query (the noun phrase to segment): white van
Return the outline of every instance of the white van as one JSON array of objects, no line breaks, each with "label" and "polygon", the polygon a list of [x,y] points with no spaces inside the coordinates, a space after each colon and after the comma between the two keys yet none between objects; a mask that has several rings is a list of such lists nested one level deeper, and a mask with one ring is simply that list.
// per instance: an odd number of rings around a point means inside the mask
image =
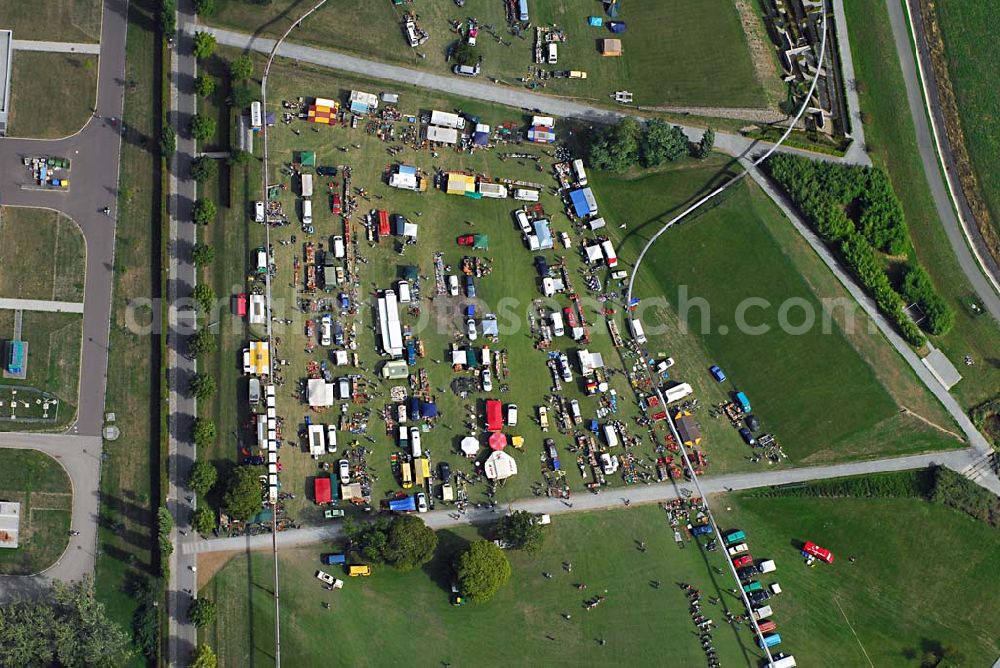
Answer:
[{"label": "white van", "polygon": [[400,303],[410,303],[411,299],[410,284],[405,280],[400,280],[397,284],[398,299]]},{"label": "white van", "polygon": [[313,221],[312,214],[312,205],[310,199],[302,199],[302,223],[305,225],[311,225]]},{"label": "white van", "polygon": [[341,259],[345,257],[345,247],[344,240],[342,236],[334,236],[332,240],[333,244],[333,248],[334,258]]},{"label": "white van", "polygon": [[459,283],[457,275],[448,275],[448,288],[450,296],[459,296]]},{"label": "white van", "polygon": [[524,210],[515,210],[515,218],[521,232],[526,235],[532,234],[533,231],[526,213]]},{"label": "white van", "polygon": [[553,334],[556,336],[563,336],[565,332],[562,315],[559,311],[553,311],[550,316],[550,319],[552,323]]},{"label": "white van", "polygon": [[263,201],[256,201],[254,205],[254,218],[255,222],[260,223],[265,222],[265,205]]},{"label": "white van", "polygon": [[516,427],[518,422],[518,406],[515,404],[509,404],[507,407],[507,425],[511,427]]},{"label": "white van", "polygon": [[647,342],[641,322],[634,318],[631,322],[631,328],[635,339],[639,344],[643,344]]},{"label": "white van", "polygon": [[305,198],[311,198],[313,194],[313,178],[312,174],[302,174],[300,178],[301,196]]},{"label": "white van", "polygon": [[514,200],[533,202],[539,202],[539,191],[535,190],[518,188],[514,190],[513,194]]},{"label": "white van", "polygon": [[411,427],[409,432],[411,451],[414,458],[418,458],[422,455],[421,442],[421,436],[419,428],[415,427]]},{"label": "white van", "polygon": [[557,64],[558,60],[558,51],[556,43],[553,42],[548,44],[547,53],[547,60],[548,64],[553,65]]}]

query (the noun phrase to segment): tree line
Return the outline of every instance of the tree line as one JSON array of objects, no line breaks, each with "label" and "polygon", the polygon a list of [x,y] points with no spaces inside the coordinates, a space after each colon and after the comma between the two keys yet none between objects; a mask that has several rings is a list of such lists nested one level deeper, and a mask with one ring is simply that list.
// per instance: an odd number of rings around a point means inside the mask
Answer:
[{"label": "tree line", "polygon": [[708,129],[697,143],[691,143],[682,129],[657,118],[641,124],[636,118],[624,117],[616,124],[592,131],[588,143],[588,164],[597,169],[616,172],[622,172],[634,166],[655,167],[675,160],[685,155],[701,158],[707,157],[714,144],[714,130]]},{"label": "tree line", "polygon": [[[786,192],[794,204],[823,239],[837,248],[841,258],[874,298],[880,308],[895,324],[898,330],[911,345],[918,346],[925,344],[925,336],[905,311],[908,302],[916,304],[925,316],[924,327],[931,335],[944,335],[954,326],[955,312],[937,292],[928,274],[912,257],[912,248],[901,203],[893,190],[887,174],[882,169],[821,162],[789,154],[775,154],[765,164],[766,171]],[[903,268],[896,286],[887,272],[890,261],[901,257],[906,258],[893,263]]]}]

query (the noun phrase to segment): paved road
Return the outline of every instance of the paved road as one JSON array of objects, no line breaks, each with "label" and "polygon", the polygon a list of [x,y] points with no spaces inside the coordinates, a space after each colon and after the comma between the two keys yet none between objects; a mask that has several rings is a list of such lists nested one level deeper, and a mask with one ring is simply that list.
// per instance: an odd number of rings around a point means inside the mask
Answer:
[{"label": "paved road", "polygon": [[51,312],[84,313],[84,303],[41,300],[0,298],[0,309]]},{"label": "paved road", "polygon": [[18,40],[16,39],[12,41],[12,46],[15,51],[31,51],[65,53],[79,53],[96,55],[100,53],[100,44],[62,42],[27,40]]},{"label": "paved road", "polygon": [[[179,0],[177,17],[178,32],[171,62],[171,122],[177,133],[177,150],[171,164],[170,185],[170,259],[168,297],[171,305],[190,298],[196,282],[196,271],[191,259],[191,249],[196,240],[196,227],[191,218],[191,207],[197,195],[197,185],[189,176],[190,162],[197,153],[196,143],[188,130],[189,119],[196,113],[197,100],[194,90],[194,80],[197,75],[197,63],[192,54],[194,15],[193,0]],[[192,313],[172,308],[168,342],[168,358],[170,394],[168,473],[169,477],[168,506],[176,520],[172,539],[176,544],[181,531],[190,531],[190,518],[196,503],[194,495],[184,487],[197,453],[192,438],[193,422],[197,413],[196,400],[184,391],[196,369],[195,361],[185,356],[188,337],[194,332],[195,321],[188,319],[177,321],[178,316]],[[197,594],[196,559],[175,549],[172,556],[168,589],[169,643],[168,654],[170,666],[186,666],[197,641],[197,629],[187,621],[187,611],[192,599],[184,590]]]},{"label": "paved road", "polygon": [[73,491],[73,500],[71,526],[81,534],[70,537],[68,547],[57,563],[42,573],[40,577],[0,577],[0,600],[19,595],[32,595],[47,585],[49,581],[58,579],[63,581],[78,580],[94,571],[96,557],[99,495],[98,490],[100,476],[102,441],[100,437],[63,435],[59,434],[1,433],[0,438],[0,448],[35,449],[50,455],[59,461],[69,475]]},{"label": "paved road", "polygon": [[[87,253],[80,382],[79,410],[73,433],[99,437],[102,428],[107,376],[113,273],[115,226],[117,207],[119,156],[122,137],[118,127],[103,119],[111,117],[121,119],[123,107],[127,0],[105,0],[102,23],[96,107],[96,114],[77,134],[58,140],[41,140],[0,138],[0,205],[50,208],[66,214],[80,226],[86,241]],[[61,155],[72,159],[71,186],[70,192],[23,190],[21,186],[30,185],[30,173],[21,164],[22,155]],[[106,206],[112,210],[109,217],[100,212]]]},{"label": "paved road", "polygon": [[[965,225],[956,216],[949,190],[941,174],[935,142],[925,103],[923,83],[914,57],[911,39],[911,23],[900,0],[886,0],[893,36],[905,83],[909,110],[916,132],[917,145],[937,212],[961,268],[986,308],[996,320],[1000,322],[1000,294],[995,286],[1000,283],[1000,270],[987,249],[959,185],[953,155],[943,130],[944,124],[930,62],[917,3],[912,0],[907,0],[914,19],[913,26],[916,30],[916,43],[920,55],[923,74],[928,78],[927,91],[930,108],[940,132],[942,157],[957,200],[956,205],[962,213]],[[986,269],[992,276],[993,283],[988,280],[970,248],[969,239]]]},{"label": "paved road", "polygon": [[867,154],[863,124],[861,120],[861,110],[855,82],[855,73],[848,29],[844,7],[844,0],[833,0],[833,11],[835,23],[835,33],[841,67],[841,71],[851,128],[851,136],[854,140],[848,148],[845,157],[847,162],[855,164],[872,164]]},{"label": "paved road", "polygon": [[[440,75],[365,59],[333,51],[314,48],[286,42],[277,51],[278,55],[300,61],[426,89],[438,90],[468,98],[488,101],[520,109],[536,109],[546,114],[598,123],[612,123],[631,114],[625,112],[600,108],[568,100],[463,77]],[[213,27],[199,26],[199,30],[212,33],[220,44],[269,54],[276,40],[246,34]],[[763,150],[772,145],[724,132],[716,132],[715,149],[734,156],[744,156],[753,151]],[[849,154],[851,158],[838,158],[782,146],[781,151],[803,155],[816,159],[843,162],[856,159],[861,164],[871,164],[864,151]],[[703,133],[703,129],[681,126],[691,141],[698,141]]]},{"label": "paved road", "polygon": [[[895,458],[824,466],[753,472],[698,478],[706,495],[732,490],[754,489],[845,476],[915,469],[935,465],[942,465],[962,473],[977,462],[980,454],[970,449],[926,454]],[[599,494],[578,494],[573,497],[571,508],[559,500],[544,497],[521,500],[508,505],[510,509],[553,514],[588,511],[623,507],[623,498],[628,498],[632,504],[654,503],[678,498],[694,490],[684,483],[665,482],[619,489]],[[247,537],[205,539],[193,538],[181,544],[180,551],[189,554],[216,552],[271,549],[272,539],[270,534]],[[279,547],[289,547],[313,544],[339,538],[342,532],[340,523],[280,532],[277,537]],[[421,516],[435,530],[463,524],[477,524],[495,521],[499,515],[487,509],[470,508],[467,513],[455,519],[452,509],[435,510]],[[507,510],[506,506],[497,509],[501,514]]]}]

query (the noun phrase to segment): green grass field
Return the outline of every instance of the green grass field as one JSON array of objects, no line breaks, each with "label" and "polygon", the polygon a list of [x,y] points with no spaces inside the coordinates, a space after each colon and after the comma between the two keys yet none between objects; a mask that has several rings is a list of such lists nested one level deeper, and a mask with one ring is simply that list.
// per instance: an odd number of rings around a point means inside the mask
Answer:
[{"label": "green grass field", "polygon": [[[158,465],[160,406],[157,390],[159,337],[131,332],[126,325],[129,302],[159,296],[158,270],[153,270],[159,255],[159,190],[155,139],[159,101],[155,92],[159,82],[156,55],[160,44],[152,30],[159,5],[151,0],[132,0],[129,4],[126,77],[137,85],[126,90],[124,122],[147,142],[125,142],[122,146],[122,163],[116,243],[114,301],[112,307],[111,342],[106,410],[115,412],[122,437],[113,442],[105,442],[101,482],[101,525],[95,583],[96,597],[104,603],[110,617],[124,629],[131,629],[138,602],[132,592],[136,578],[156,575],[152,564],[154,515],[161,472]],[[140,650],[136,648],[128,666],[146,666]],[[149,322],[149,311],[136,313],[140,325]]]},{"label": "green grass field", "polygon": [[21,0],[0,0],[0,17],[3,17],[3,27],[13,30],[15,39],[60,41],[69,42],[96,43],[100,40],[102,4],[101,0],[50,0],[39,3],[26,3]]},{"label": "green grass field", "polygon": [[[447,553],[475,534],[471,527],[440,534],[439,556],[420,571],[401,573],[377,565],[371,578],[347,578],[343,590],[327,593],[314,578],[321,553],[335,548],[327,545],[283,551],[280,560],[282,603],[282,659],[304,665],[315,665],[335,655],[346,664],[362,666],[388,663],[521,664],[527,659],[543,665],[698,665],[703,659],[677,581],[688,582],[738,609],[729,594],[730,579],[716,576],[711,568],[723,566],[721,554],[703,552],[691,544],[678,550],[660,509],[646,506],[600,513],[561,515],[553,519],[542,553],[532,556],[509,551],[514,573],[506,588],[489,604],[456,608],[447,605]],[[795,656],[800,665],[916,666],[927,650],[942,645],[951,649],[956,665],[988,665],[998,653],[998,622],[990,610],[998,590],[993,573],[1000,565],[1000,556],[982,546],[995,543],[995,530],[956,511],[918,499],[762,499],[725,494],[713,504],[721,526],[743,528],[755,559],[776,559],[777,573],[759,578],[764,585],[779,581],[784,592],[770,601],[783,642],[778,649]],[[238,666],[267,662],[273,651],[272,559],[268,553],[237,554],[199,593],[220,604],[219,622],[202,635],[219,653],[221,666]],[[722,621],[723,610],[703,601],[703,607],[721,626],[712,636],[723,665],[758,666],[749,632],[735,633]],[[794,542],[813,539],[836,554],[835,564],[805,567]],[[606,604],[589,613],[579,609],[580,599],[608,589]],[[378,627],[378,656],[371,656],[371,630]],[[571,575],[560,568],[563,560],[573,563]],[[576,581],[589,585],[584,593],[573,588]],[[647,542],[647,553],[636,550],[638,540]],[[651,588],[649,580],[661,580],[662,589]],[[541,576],[545,570],[556,575],[551,581]]]},{"label": "green grass field", "polygon": [[[793,652],[800,665],[877,666],[918,666],[927,650],[940,645],[956,649],[964,658],[953,657],[953,665],[990,665],[1000,653],[1000,624],[991,612],[997,595],[995,573],[1000,561],[996,551],[983,548],[996,542],[996,530],[957,511],[916,499],[756,499],[724,496],[715,504],[718,519],[723,525],[744,527],[753,556],[777,559],[777,578],[784,592],[772,605],[786,652]],[[790,542],[811,540],[835,552],[835,564],[806,568]],[[728,505],[733,512],[720,511]]]},{"label": "green grass field", "polygon": [[[280,560],[282,602],[282,659],[296,665],[319,665],[335,654],[339,663],[353,666],[412,665],[524,665],[529,658],[533,665],[697,665],[705,659],[687,612],[689,602],[674,581],[687,581],[702,589],[705,595],[725,596],[708,565],[724,566],[722,554],[703,552],[694,542],[678,548],[661,509],[651,505],[626,511],[559,516],[548,529],[544,551],[537,555],[509,552],[513,577],[493,600],[483,605],[450,606],[448,596],[451,555],[478,534],[470,527],[440,532],[438,556],[423,568],[405,574],[377,566],[371,578],[347,578],[343,590],[327,593],[314,577],[324,546],[283,551]],[[221,666],[241,666],[265,663],[273,651],[273,560],[263,552],[234,557],[199,594],[219,604],[218,624],[204,632],[204,639],[218,651]],[[713,636],[724,665],[750,665],[756,652],[746,629],[738,634],[724,624]],[[582,600],[601,594],[608,600],[592,611],[582,609]],[[371,628],[378,626],[379,652],[372,653]],[[704,603],[721,622],[722,610]],[[565,572],[562,562],[571,562],[573,572]],[[646,542],[646,552],[639,551],[637,540]],[[649,584],[655,579],[663,584],[658,590]],[[576,583],[588,584],[586,591],[577,590]],[[339,571],[324,568],[339,577]]]},{"label": "green grass field", "polygon": [[[794,463],[814,463],[908,453],[955,446],[958,440],[898,411],[902,406],[946,430],[955,430],[946,414],[880,337],[870,332],[860,311],[848,338],[841,331],[842,312],[836,311],[838,325],[827,335],[786,336],[777,331],[765,337],[676,335],[674,330],[650,337],[650,347],[678,361],[671,377],[691,383],[704,405],[722,402],[733,387],[712,382],[706,367],[718,361],[750,396],[766,429],[776,433]],[[406,247],[401,258],[387,243],[368,249],[360,225],[352,228],[369,263],[359,268],[363,296],[397,278],[402,265],[416,264],[423,276],[432,276],[431,254],[442,250],[446,263],[456,267],[462,253],[453,239],[464,232],[489,233],[490,250],[477,253],[493,259],[497,271],[479,283],[477,295],[486,303],[480,312],[496,309],[504,298],[514,299],[511,311],[523,328],[499,341],[511,359],[510,391],[498,398],[519,403],[523,418],[530,418],[550,393],[544,354],[534,350],[525,325],[530,302],[539,296],[529,259],[510,220],[510,201],[483,200],[476,202],[435,192],[420,195],[386,188],[379,176],[392,159],[381,142],[357,129],[325,128],[316,134],[303,124],[299,136],[281,124],[269,133],[273,161],[270,182],[288,182],[276,169],[292,159],[292,150],[317,149],[319,164],[351,163],[354,185],[370,189],[373,199],[359,208],[380,207],[403,214],[420,225],[419,245]],[[730,320],[736,300],[758,292],[775,302],[768,323],[781,299],[847,298],[832,276],[759,190],[745,185],[736,195],[698,220],[667,235],[638,284],[638,295],[675,294],[676,282],[690,282]],[[703,163],[688,162],[641,180],[593,174],[595,189],[625,264],[636,255],[645,233],[641,223],[657,218],[711,182],[726,163],[716,158]],[[259,162],[235,172],[231,188],[208,182],[202,192],[234,200],[202,236],[216,247],[216,262],[202,274],[222,300],[241,290],[251,250],[263,242],[263,229],[246,223],[244,197],[257,189]],[[223,310],[219,351],[203,363],[217,375],[219,391],[199,409],[218,424],[219,440],[200,454],[226,465],[236,459],[235,443],[248,440],[245,380],[239,376],[235,362],[249,335],[263,335],[263,327],[249,328]],[[285,439],[291,439],[307,413],[295,393],[307,361],[323,359],[323,350],[305,354],[304,315],[286,307],[275,316],[293,318],[292,326],[275,325],[288,383],[278,391],[279,414],[287,416]],[[456,468],[468,465],[454,454],[465,431],[461,418],[470,402],[444,390],[455,377],[449,366],[424,361],[443,419],[423,440],[436,462],[445,459]],[[473,155],[442,151],[437,158],[406,148],[398,159],[426,168],[435,165],[548,183],[551,178],[526,160],[501,162],[495,152],[481,151]],[[295,98],[303,89],[336,97],[352,84],[322,71],[280,63],[272,73],[271,100]],[[748,450],[728,423],[702,415],[712,473],[749,468]],[[285,488],[301,496],[285,504],[294,517],[314,521],[319,513],[310,501],[315,464],[303,452],[283,452]],[[290,267],[303,250],[295,212],[292,227],[272,233],[279,273],[271,288],[277,305],[295,304]],[[532,419],[522,419],[515,432],[526,437],[525,453],[517,453],[522,471],[500,491],[500,499],[526,497],[541,474],[534,463],[543,434]],[[403,109],[462,108],[493,124],[520,117],[500,108],[426,94],[405,96]],[[367,433],[377,439],[369,464],[379,476],[374,498],[398,489],[387,464],[394,445],[379,417],[371,416]],[[447,313],[430,317],[431,326],[418,331],[431,359],[442,359],[461,321]],[[329,213],[323,180],[317,186],[314,209],[319,242],[342,229]],[[371,316],[365,307],[357,318],[359,354],[369,377],[374,366]],[[591,350],[602,351],[610,367],[624,367],[596,313]],[[611,379],[619,397],[620,420],[636,415],[632,391],[622,374]],[[558,231],[570,232],[577,247],[580,241],[555,198],[545,192],[542,199]],[[724,267],[766,277],[727,294],[730,281]],[[563,452],[571,488],[583,490],[573,455]],[[572,387],[562,395],[581,399],[586,416],[596,413],[598,403]],[[713,273],[684,274],[693,263],[680,255],[711,264]],[[438,296],[430,310],[455,307],[458,300]],[[280,196],[287,211],[298,211],[291,189]],[[580,261],[576,252],[563,252],[574,276]],[[654,315],[675,325],[677,316],[671,308]],[[709,247],[709,240],[729,236],[739,242]],[[384,393],[369,405],[377,412],[386,404]],[[275,243],[295,233],[299,241],[288,246]],[[562,449],[570,439],[549,431]],[[830,378],[827,365],[836,358],[837,374]],[[424,280],[425,312],[427,291],[433,292],[433,281]],[[420,319],[404,314],[404,324],[417,324]],[[361,145],[345,155],[338,146]],[[341,447],[354,438],[341,431]],[[742,251],[755,246],[754,256]]]},{"label": "green grass field", "polygon": [[34,450],[5,449],[0,435],[0,467],[5,473],[0,484],[0,499],[21,503],[21,516],[18,549],[0,549],[0,575],[25,575],[37,573],[51,566],[66,549],[71,518],[72,489],[68,475],[59,463],[47,455]]},{"label": "green grass field", "polygon": [[[708,0],[696,3],[679,0],[632,0],[625,5],[619,18],[628,24],[628,31],[621,36],[624,55],[620,58],[604,58],[597,52],[597,39],[613,37],[607,29],[587,26],[588,15],[604,15],[597,1],[586,5],[567,0],[547,0],[529,5],[533,25],[557,24],[567,33],[568,41],[559,45],[559,65],[543,66],[548,70],[567,69],[587,71],[587,80],[550,79],[540,91],[609,105],[612,92],[625,88],[635,93],[635,102],[644,106],[685,105],[729,107],[762,107],[768,105],[763,86],[756,79],[737,9],[725,0]],[[342,0],[335,0],[309,18],[294,32],[292,40],[444,73],[452,69],[444,58],[449,45],[458,38],[447,21],[477,17],[481,25],[493,25],[504,44],[482,31],[476,45],[483,58],[483,77],[497,78],[517,87],[533,63],[534,30],[526,32],[523,40],[508,33],[502,1],[468,3],[463,9],[446,2],[395,6],[389,2],[345,4]],[[217,13],[209,22],[248,32],[279,36],[308,6],[296,0],[279,0],[249,11],[246,3],[238,0],[219,0]],[[409,9],[421,15],[418,24],[431,34],[426,44],[411,50],[402,34],[401,17]]]},{"label": "green grass field", "polygon": [[91,118],[96,100],[97,70],[97,56],[57,53],[16,51],[13,58],[8,136],[40,138],[57,138],[76,133]]},{"label": "green grass field", "polygon": [[81,302],[83,298],[86,258],[86,247],[81,230],[72,220],[51,210],[4,207],[0,212],[0,252],[3,252],[4,261],[0,271],[0,297],[13,298]]},{"label": "green grass field", "polygon": [[957,3],[933,3],[933,9],[944,44],[949,76],[960,116],[961,128],[977,179],[980,193],[988,209],[994,242],[1000,234],[1000,161],[1000,99],[995,88],[989,84],[992,70],[990,64],[1000,58],[1000,47],[992,37],[998,24],[996,5],[984,0],[970,0]]},{"label": "green grass field", "polygon": [[[852,304],[849,319],[838,305],[824,317],[826,300],[847,300],[847,296],[763,192],[744,183],[720,203],[665,234],[644,261],[656,269],[641,275],[634,296],[662,295],[672,304],[671,313],[655,308],[651,320],[669,330],[667,344],[699,334],[708,359],[722,366],[728,377],[724,389],[745,391],[765,429],[775,433],[793,462],[806,464],[848,457],[868,458],[958,445],[956,440],[899,414],[899,406],[920,403],[915,410],[945,428],[953,428],[951,421],[883,339],[870,334],[868,319]],[[636,257],[647,240],[674,211],[670,204],[696,193],[695,182],[707,183],[712,173],[704,169],[686,180],[668,172],[630,180],[595,175],[594,186],[613,222],[622,221],[629,224],[621,252],[624,257]],[[680,369],[703,384],[713,384],[705,367]],[[806,313],[811,313],[815,323],[809,327]],[[785,319],[781,310],[791,304]]]},{"label": "green grass field", "polygon": [[[52,429],[68,423],[75,415],[78,393],[81,346],[82,316],[78,314],[37,312],[27,312],[23,313],[22,340],[28,342],[27,378],[23,380],[0,377],[0,386],[12,386],[31,387],[58,398],[59,403],[56,420],[50,408],[48,420],[25,422],[18,420],[0,419],[0,430],[18,430],[28,428]],[[10,339],[14,332],[14,311],[0,309],[0,338]],[[37,407],[24,411],[20,417],[41,418]],[[6,418],[11,414],[5,404],[0,413]]]},{"label": "green grass field", "polygon": [[[876,0],[861,0],[845,4],[857,76],[861,106],[866,116],[865,135],[874,161],[888,170],[895,190],[902,201],[917,258],[928,270],[940,294],[945,297],[956,311],[956,325],[948,335],[931,339],[959,368],[964,377],[951,391],[964,406],[971,407],[995,395],[1000,383],[1000,369],[996,361],[996,351],[1000,342],[1000,327],[987,315],[973,318],[962,302],[974,293],[957,262],[935,211],[916,145],[915,133],[910,115],[899,111],[908,109],[902,75],[899,67],[885,4]],[[961,366],[964,355],[972,355],[977,362],[973,367]]]}]

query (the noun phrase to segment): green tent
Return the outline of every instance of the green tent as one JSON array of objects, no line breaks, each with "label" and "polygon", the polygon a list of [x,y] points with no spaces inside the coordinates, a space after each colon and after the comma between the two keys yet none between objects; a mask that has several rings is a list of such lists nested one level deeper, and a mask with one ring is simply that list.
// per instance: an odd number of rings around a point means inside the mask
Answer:
[{"label": "green tent", "polygon": [[316,156],[315,152],[311,151],[299,151],[299,162],[302,166],[315,167],[316,163]]},{"label": "green tent", "polygon": [[471,369],[477,368],[480,364],[478,351],[474,348],[470,347],[467,350],[467,367]]},{"label": "green tent", "polygon": [[405,265],[400,268],[400,274],[403,279],[408,280],[416,280],[419,274],[419,270],[417,266],[409,265]]},{"label": "green tent", "polygon": [[477,249],[481,249],[488,250],[489,239],[487,235],[483,234],[474,234],[474,240],[473,247]]}]

